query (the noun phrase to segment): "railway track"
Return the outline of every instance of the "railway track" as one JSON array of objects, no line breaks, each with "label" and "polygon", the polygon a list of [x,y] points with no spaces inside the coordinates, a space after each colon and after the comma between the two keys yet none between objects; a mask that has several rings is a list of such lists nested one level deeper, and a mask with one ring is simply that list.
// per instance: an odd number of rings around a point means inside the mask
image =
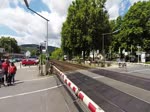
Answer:
[{"label": "railway track", "polygon": [[50,61],[59,69],[63,72],[73,71],[81,69],[87,70],[85,69],[90,69],[90,67],[85,66],[77,64],[73,64],[68,62],[61,61],[54,60]]}]

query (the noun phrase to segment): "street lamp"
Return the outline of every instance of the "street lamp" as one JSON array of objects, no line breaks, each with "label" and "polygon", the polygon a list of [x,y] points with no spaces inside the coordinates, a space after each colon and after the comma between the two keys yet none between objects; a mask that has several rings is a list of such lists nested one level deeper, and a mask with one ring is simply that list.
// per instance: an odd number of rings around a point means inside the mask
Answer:
[{"label": "street lamp", "polygon": [[119,29],[117,30],[116,30],[110,33],[103,33],[102,36],[102,51],[104,58],[104,63],[105,61],[105,50],[104,46],[105,44],[104,39],[105,41],[104,37],[105,35],[109,35],[117,33],[117,32],[121,30]]},{"label": "street lamp", "polygon": [[47,32],[46,45],[46,50],[48,54],[48,24],[49,20],[38,13],[30,8],[27,0],[24,0],[25,4],[28,9],[42,18],[47,21]]},{"label": "street lamp", "polygon": [[[47,32],[46,45],[46,50],[47,60],[48,62],[48,24],[49,20],[38,13],[30,8],[27,0],[24,0],[26,7],[31,11],[39,16],[45,20],[46,20],[47,24]],[[47,69],[45,69],[46,71],[47,74]],[[47,66],[47,64],[45,65]],[[49,67],[45,67],[47,68]]]}]

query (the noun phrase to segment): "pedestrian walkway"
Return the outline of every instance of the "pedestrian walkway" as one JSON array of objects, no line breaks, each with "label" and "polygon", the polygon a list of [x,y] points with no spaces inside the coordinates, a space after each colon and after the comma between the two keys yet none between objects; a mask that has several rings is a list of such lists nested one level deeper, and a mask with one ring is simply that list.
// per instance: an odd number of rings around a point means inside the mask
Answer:
[{"label": "pedestrian walkway", "polygon": [[56,76],[49,76],[44,77],[38,76],[38,72],[36,66],[35,68],[33,67],[34,68],[20,69],[19,69],[16,75],[16,80],[17,80],[14,86],[4,87],[0,88],[0,111],[3,112],[32,112],[30,111],[35,112],[83,112],[82,110],[77,104],[78,101],[67,92],[69,91],[66,91],[65,86],[58,80]]},{"label": "pedestrian walkway", "polygon": [[122,73],[126,73],[127,75],[131,75],[141,77],[150,79],[150,67],[149,66],[145,66],[137,64],[133,64],[127,63],[127,68],[126,69],[122,68],[120,68],[116,65],[113,65],[109,67],[105,68],[102,69],[110,70]]}]

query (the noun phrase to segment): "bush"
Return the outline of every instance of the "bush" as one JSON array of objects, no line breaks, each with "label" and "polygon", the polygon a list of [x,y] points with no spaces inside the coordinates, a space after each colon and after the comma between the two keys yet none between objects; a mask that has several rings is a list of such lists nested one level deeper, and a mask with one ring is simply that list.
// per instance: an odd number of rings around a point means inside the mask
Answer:
[{"label": "bush", "polygon": [[105,67],[105,62],[101,62],[101,67]]},{"label": "bush", "polygon": [[77,63],[80,64],[81,64],[81,60],[80,57],[76,57]]},{"label": "bush", "polygon": [[150,64],[150,60],[149,62],[146,62],[146,64]]},{"label": "bush", "polygon": [[49,58],[59,60],[63,60],[64,56],[63,58],[63,53],[61,48],[57,48],[51,53],[51,57]]},{"label": "bush", "polygon": [[107,64],[107,67],[110,67],[111,65],[111,63],[109,61]]},{"label": "bush", "polygon": [[39,57],[39,59],[41,62],[41,64],[45,64],[46,60],[46,55],[45,54],[41,54]]}]

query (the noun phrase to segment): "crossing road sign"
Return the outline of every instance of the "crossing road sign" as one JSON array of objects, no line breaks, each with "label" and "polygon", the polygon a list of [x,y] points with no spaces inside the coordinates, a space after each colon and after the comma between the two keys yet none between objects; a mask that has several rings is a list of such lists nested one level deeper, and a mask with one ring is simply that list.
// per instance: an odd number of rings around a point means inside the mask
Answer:
[{"label": "crossing road sign", "polygon": [[30,51],[28,51],[25,53],[26,57],[30,57],[31,55]]}]

